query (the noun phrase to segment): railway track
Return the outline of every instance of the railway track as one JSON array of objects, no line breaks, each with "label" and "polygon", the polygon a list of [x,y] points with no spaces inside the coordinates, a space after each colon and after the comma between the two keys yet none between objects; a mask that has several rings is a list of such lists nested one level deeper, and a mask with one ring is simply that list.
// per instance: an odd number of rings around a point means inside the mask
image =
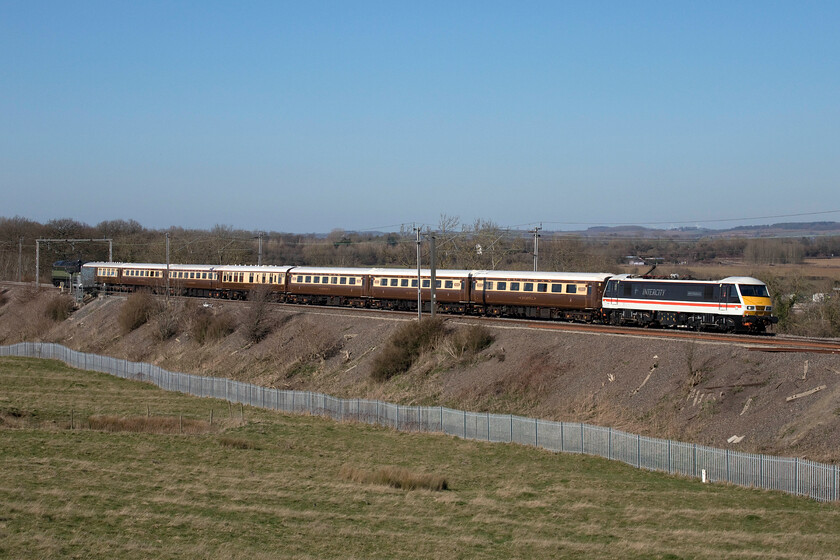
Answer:
[{"label": "railway track", "polygon": [[[502,327],[511,327],[604,335],[655,338],[725,344],[741,345],[750,351],[775,352],[804,352],[840,354],[840,339],[823,339],[770,334],[760,335],[747,335],[654,328],[618,327],[607,325],[557,322],[464,315],[441,315],[445,317],[455,318],[469,322],[475,322]],[[273,303],[272,305],[290,310],[310,312],[327,311],[332,313],[353,314],[380,318],[384,316],[406,319],[416,316],[416,312],[412,312],[329,306],[310,306],[286,303]],[[22,283],[3,281],[0,285],[19,286],[33,286],[32,282]],[[206,301],[214,303],[221,301],[230,304],[247,304],[247,302],[207,299]],[[50,284],[41,284],[41,289],[58,290]],[[177,299],[196,299],[190,298],[173,297]]]},{"label": "railway track", "polygon": [[[773,334],[753,335],[731,334],[658,328],[618,327],[609,325],[517,319],[466,315],[439,314],[443,317],[502,327],[511,327],[581,333],[590,333],[604,335],[655,338],[725,344],[741,345],[752,351],[777,352],[804,352],[840,354],[840,340],[812,338]],[[296,311],[306,310],[312,313],[316,310],[369,316],[379,318],[385,316],[406,319],[416,317],[416,312],[325,306],[313,306],[285,303],[275,303],[276,306]]]}]

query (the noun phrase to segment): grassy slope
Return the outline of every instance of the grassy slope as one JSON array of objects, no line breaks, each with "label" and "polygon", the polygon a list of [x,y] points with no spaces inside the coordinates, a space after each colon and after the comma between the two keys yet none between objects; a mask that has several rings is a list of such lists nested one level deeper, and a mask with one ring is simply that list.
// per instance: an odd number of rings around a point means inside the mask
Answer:
[{"label": "grassy slope", "polygon": [[[232,421],[227,403],[166,393],[151,386],[73,370],[55,362],[1,358],[0,367],[0,557],[146,558],[150,557],[301,558],[537,558],[541,557],[704,558],[840,558],[840,508],[780,494],[717,486],[642,471],[596,458],[558,455],[524,447],[463,441],[438,435],[399,433],[383,429],[247,409],[245,426]],[[89,414],[144,415],[150,413],[208,419],[213,408],[218,432],[193,436],[94,432],[83,428]],[[452,490],[444,492],[408,491],[349,482],[338,476],[343,465],[367,469],[390,465],[446,476]],[[222,435],[252,442],[257,449],[239,449],[219,444]],[[68,430],[71,413],[83,429]]]}]

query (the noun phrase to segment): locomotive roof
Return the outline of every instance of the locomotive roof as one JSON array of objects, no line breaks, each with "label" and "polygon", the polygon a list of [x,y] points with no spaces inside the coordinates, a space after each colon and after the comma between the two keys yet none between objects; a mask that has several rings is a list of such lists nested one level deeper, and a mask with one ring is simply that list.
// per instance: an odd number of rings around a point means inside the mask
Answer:
[{"label": "locomotive roof", "polygon": [[700,284],[722,284],[720,283],[732,284],[765,285],[765,283],[758,279],[752,277],[736,276],[727,277],[719,280],[704,280],[677,278],[647,278],[626,274],[612,276],[612,279],[619,280],[642,281],[668,282],[679,283],[684,283],[688,282]]}]

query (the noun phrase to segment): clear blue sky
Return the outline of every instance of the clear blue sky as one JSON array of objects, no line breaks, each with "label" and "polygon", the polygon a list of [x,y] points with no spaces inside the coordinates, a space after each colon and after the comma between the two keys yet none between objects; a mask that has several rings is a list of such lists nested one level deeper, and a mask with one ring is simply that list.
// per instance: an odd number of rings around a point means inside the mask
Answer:
[{"label": "clear blue sky", "polygon": [[[238,228],[301,232],[372,228],[403,223],[436,224],[441,214],[511,226],[544,222],[547,229],[578,229],[573,223],[594,224],[672,222],[681,225],[840,220],[840,111],[840,2],[418,2],[384,1],[226,2],[0,1],[0,216],[21,216],[40,221],[67,217],[93,224],[109,219],[135,219],[147,227],[231,225]],[[829,212],[793,218],[715,223],[707,220]]]}]

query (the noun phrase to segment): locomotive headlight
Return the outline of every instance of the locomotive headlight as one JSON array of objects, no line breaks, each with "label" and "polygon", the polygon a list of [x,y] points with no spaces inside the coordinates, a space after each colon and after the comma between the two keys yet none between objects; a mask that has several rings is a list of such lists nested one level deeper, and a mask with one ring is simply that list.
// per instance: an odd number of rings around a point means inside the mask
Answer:
[{"label": "locomotive headlight", "polygon": [[746,309],[748,311],[755,311],[755,306],[747,306]]}]

